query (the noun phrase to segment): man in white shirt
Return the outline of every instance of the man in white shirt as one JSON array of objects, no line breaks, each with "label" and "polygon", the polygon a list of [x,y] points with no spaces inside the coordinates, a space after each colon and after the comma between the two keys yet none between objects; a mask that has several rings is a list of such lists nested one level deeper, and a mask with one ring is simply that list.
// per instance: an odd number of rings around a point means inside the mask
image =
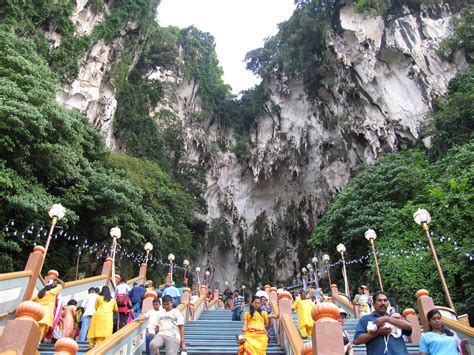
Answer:
[{"label": "man in white shirt", "polygon": [[160,309],[160,303],[161,305],[160,299],[157,298],[152,301],[153,309],[145,313],[140,315],[139,317],[134,320],[139,322],[147,320],[146,327],[146,354],[150,355],[149,344],[156,334],[156,330],[158,326],[158,317]]},{"label": "man in white shirt", "polygon": [[170,296],[167,295],[162,297],[162,309],[157,316],[157,324],[159,331],[150,343],[150,354],[155,355],[159,355],[160,348],[164,347],[166,351],[166,355],[177,355],[181,346],[183,352],[187,350],[184,337],[184,315],[173,307],[173,302]]},{"label": "man in white shirt", "polygon": [[88,289],[88,293],[82,301],[81,306],[84,310],[81,320],[82,324],[78,340],[81,341],[87,341],[87,334],[92,316],[96,312],[95,306],[96,300],[98,296],[96,288],[92,287]]},{"label": "man in white shirt", "polygon": [[262,287],[256,292],[255,296],[259,298],[263,297],[268,298],[268,296],[264,288],[265,287]]}]

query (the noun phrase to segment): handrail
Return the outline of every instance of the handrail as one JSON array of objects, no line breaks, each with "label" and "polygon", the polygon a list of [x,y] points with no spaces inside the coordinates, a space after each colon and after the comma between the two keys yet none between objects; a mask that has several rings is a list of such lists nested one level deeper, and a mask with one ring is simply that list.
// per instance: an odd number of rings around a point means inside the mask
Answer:
[{"label": "handrail", "polygon": [[0,319],[3,318],[7,317],[13,314],[14,313],[8,312],[3,312],[5,313],[0,313]]},{"label": "handrail", "polygon": [[296,328],[293,323],[293,320],[291,316],[287,314],[281,314],[280,319],[289,342],[292,350],[292,354],[299,355],[303,346],[303,342]]},{"label": "handrail", "polygon": [[64,288],[72,287],[87,283],[96,281],[104,279],[108,279],[106,275],[97,275],[99,276],[95,276],[88,278],[77,280],[65,282],[65,284]]},{"label": "handrail", "polygon": [[276,318],[279,318],[279,311],[278,302],[276,300],[272,300],[269,302],[272,313],[273,314],[274,314]]},{"label": "handrail", "polygon": [[353,312],[355,313],[354,306],[345,299],[343,298],[345,297],[341,297],[340,294],[336,294],[338,295],[332,295],[333,299],[336,299]]},{"label": "handrail", "polygon": [[10,279],[24,277],[32,276],[32,271],[30,270],[25,270],[23,271],[16,272],[4,273],[0,274],[0,281],[8,280]]},{"label": "handrail", "polygon": [[219,299],[215,299],[211,300],[211,301],[207,303],[207,308],[209,309],[215,305],[215,303],[219,301]]},{"label": "handrail", "polygon": [[207,299],[206,298],[205,296],[200,296],[198,300],[196,301],[194,305],[194,309],[197,309],[201,304],[203,302]]},{"label": "handrail", "polygon": [[138,276],[136,277],[131,279],[127,281],[127,284],[132,284],[137,281],[141,279],[144,280],[146,279],[142,276]]},{"label": "handrail", "polygon": [[99,345],[96,346],[92,349],[86,352],[86,354],[91,355],[101,355],[105,354],[113,349],[113,347],[117,345],[120,341],[126,338],[134,331],[142,326],[146,326],[146,322],[136,322],[132,321],[119,330]]},{"label": "handrail", "polygon": [[466,325],[458,321],[444,317],[443,318],[443,322],[446,326],[459,333],[461,333],[474,338],[474,328]]}]

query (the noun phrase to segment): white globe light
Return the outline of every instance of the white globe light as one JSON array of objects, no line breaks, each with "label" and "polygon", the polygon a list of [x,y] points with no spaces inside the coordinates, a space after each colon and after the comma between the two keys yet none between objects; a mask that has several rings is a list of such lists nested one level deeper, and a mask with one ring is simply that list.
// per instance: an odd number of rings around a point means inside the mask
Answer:
[{"label": "white globe light", "polygon": [[189,267],[189,262],[186,258],[183,262],[183,265],[187,267],[188,265]]},{"label": "white globe light", "polygon": [[228,286],[229,284],[229,282],[227,281],[225,281],[225,286]]},{"label": "white globe light", "polygon": [[201,269],[200,267],[196,267],[195,271],[198,273],[202,270]]},{"label": "white globe light", "polygon": [[153,246],[152,243],[148,242],[145,244],[144,250],[145,248],[145,251],[151,251],[153,250]]},{"label": "white globe light", "polygon": [[312,261],[315,265],[318,261],[318,258],[317,257],[313,257],[312,260]]},{"label": "white globe light", "polygon": [[205,274],[206,276],[210,276],[210,272],[208,271],[206,271]]},{"label": "white globe light", "polygon": [[312,269],[312,265],[311,264],[307,264],[307,269],[310,270]]},{"label": "white globe light", "polygon": [[245,289],[247,287],[244,285],[242,285],[242,289]]},{"label": "white globe light", "polygon": [[168,256],[168,260],[172,262],[173,260],[174,262],[175,258],[174,254],[169,254]]},{"label": "white globe light", "polygon": [[375,240],[377,237],[376,232],[372,229],[368,229],[365,233],[365,235],[364,233],[366,239],[370,241],[371,240]]},{"label": "white globe light", "polygon": [[121,237],[121,231],[119,227],[113,227],[112,229],[111,227],[110,234],[112,238],[120,239]]},{"label": "white globe light", "polygon": [[307,270],[304,266],[302,269],[303,274],[304,273],[308,272],[307,271]]},{"label": "white globe light", "polygon": [[52,218],[56,217],[59,220],[64,217],[66,210],[61,204],[55,204],[50,208],[49,212],[49,216]]},{"label": "white globe light", "polygon": [[431,217],[428,211],[424,209],[419,209],[414,213],[413,217],[416,223],[420,225],[424,223],[425,223],[429,224],[431,221]]},{"label": "white globe light", "polygon": [[325,262],[329,262],[330,258],[328,254],[324,254],[322,257],[322,260]]},{"label": "white globe light", "polygon": [[340,253],[344,253],[346,251],[346,247],[341,243],[342,244],[337,245],[336,250]]}]

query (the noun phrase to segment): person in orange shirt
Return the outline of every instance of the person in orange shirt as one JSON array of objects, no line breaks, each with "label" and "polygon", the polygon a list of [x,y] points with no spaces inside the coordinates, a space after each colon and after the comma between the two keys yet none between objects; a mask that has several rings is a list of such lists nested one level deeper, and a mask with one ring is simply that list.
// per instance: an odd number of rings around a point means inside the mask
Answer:
[{"label": "person in orange shirt", "polygon": [[63,309],[63,317],[62,321],[64,334],[64,337],[68,337],[74,339],[75,335],[76,315],[76,311],[77,301],[73,299],[71,299],[68,303]]}]

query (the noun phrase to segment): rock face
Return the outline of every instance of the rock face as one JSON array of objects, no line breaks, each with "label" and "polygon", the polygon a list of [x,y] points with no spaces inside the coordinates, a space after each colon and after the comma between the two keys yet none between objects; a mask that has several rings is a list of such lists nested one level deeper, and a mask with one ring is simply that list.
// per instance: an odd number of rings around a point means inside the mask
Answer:
[{"label": "rock face", "polygon": [[[214,154],[208,163],[206,200],[209,208],[207,223],[224,216],[233,229],[232,248],[221,248],[212,244],[202,250],[200,261],[214,272],[214,279],[222,286],[224,281],[229,280],[235,285],[249,278],[263,283],[294,279],[301,267],[308,263],[313,252],[305,244],[317,216],[327,205],[331,196],[347,185],[357,165],[373,163],[381,154],[411,146],[417,141],[420,124],[426,121],[435,99],[445,94],[449,80],[468,65],[460,54],[453,63],[442,60],[436,52],[441,40],[451,33],[451,15],[448,6],[435,9],[425,7],[419,14],[404,8],[397,17],[385,20],[380,17],[369,17],[356,13],[350,6],[340,9],[339,19],[342,30],[330,32],[328,43],[336,59],[334,66],[325,76],[314,100],[309,100],[300,81],[286,79],[284,73],[276,72],[271,87],[271,103],[267,106],[277,105],[280,109],[277,114],[268,114],[259,118],[251,137],[251,158],[246,162],[239,161],[229,149]],[[192,156],[199,156],[199,151],[210,147],[215,135],[215,126],[207,131],[193,129],[187,147]],[[262,225],[260,216],[266,221],[263,248],[252,246],[252,238],[260,238],[254,229]],[[235,144],[230,134],[227,138],[228,148]],[[245,233],[243,238],[237,237],[241,229]],[[276,274],[268,274],[274,266]],[[185,118],[183,125],[189,126]]]},{"label": "rock face", "polygon": [[[185,79],[183,74],[156,69],[147,76],[170,83],[168,97],[154,112],[166,109],[175,112],[180,119],[186,138],[186,159],[191,163],[205,165],[207,188],[205,194],[208,210],[207,214],[197,216],[210,226],[217,220],[226,221],[230,234],[227,243],[208,242],[200,251],[198,263],[212,272],[217,287],[223,287],[224,281],[230,281],[235,288],[244,280],[266,283],[293,279],[314,253],[305,245],[316,218],[326,207],[331,196],[347,185],[357,165],[373,163],[381,154],[412,146],[418,138],[419,125],[426,121],[434,100],[446,93],[448,81],[468,65],[460,53],[453,62],[442,61],[435,52],[441,40],[450,34],[451,13],[447,5],[435,8],[423,8],[417,13],[403,7],[398,14],[385,19],[355,13],[351,7],[343,7],[339,13],[337,30],[330,31],[327,42],[335,61],[323,77],[321,87],[309,99],[300,80],[287,78],[284,73],[275,70],[268,107],[278,107],[278,111],[259,117],[250,138],[250,156],[239,160],[232,151],[235,141],[231,131],[224,138],[215,123],[209,127],[193,119],[202,109],[196,81]],[[117,103],[114,94],[114,88],[107,76],[113,61],[120,55],[121,41],[119,37],[114,43],[97,42],[88,55],[77,79],[57,96],[59,101],[82,112],[103,131],[110,149],[116,147],[112,133],[112,122]],[[75,14],[78,35],[100,20],[90,18],[83,6]]]}]

